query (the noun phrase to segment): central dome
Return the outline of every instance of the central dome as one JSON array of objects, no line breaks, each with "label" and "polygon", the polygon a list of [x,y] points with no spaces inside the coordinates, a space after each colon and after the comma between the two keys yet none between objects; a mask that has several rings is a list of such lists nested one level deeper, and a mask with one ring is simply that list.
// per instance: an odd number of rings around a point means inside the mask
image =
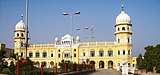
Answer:
[{"label": "central dome", "polygon": [[25,22],[23,20],[23,16],[21,16],[21,18],[20,22],[17,23],[15,27],[15,30],[25,30],[26,26],[25,27]]},{"label": "central dome", "polygon": [[117,16],[116,20],[116,24],[131,24],[131,20],[129,16],[129,15],[126,14],[123,10],[123,6],[122,4],[122,9],[121,13]]}]

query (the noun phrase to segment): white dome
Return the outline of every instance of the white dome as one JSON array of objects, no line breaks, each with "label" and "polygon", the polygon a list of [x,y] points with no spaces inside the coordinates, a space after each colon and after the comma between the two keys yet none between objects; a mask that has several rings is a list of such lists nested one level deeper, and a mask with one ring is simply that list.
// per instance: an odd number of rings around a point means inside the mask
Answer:
[{"label": "white dome", "polygon": [[15,30],[25,30],[26,26],[25,28],[25,22],[23,20],[23,16],[22,14],[20,22],[17,23],[15,27]]},{"label": "white dome", "polygon": [[55,39],[55,42],[58,42],[59,41],[57,36]]},{"label": "white dome", "polygon": [[120,14],[117,16],[116,20],[116,24],[131,24],[131,20],[129,16],[130,15],[128,15],[122,10]]},{"label": "white dome", "polygon": [[76,36],[76,41],[80,41],[80,37],[78,36]]}]

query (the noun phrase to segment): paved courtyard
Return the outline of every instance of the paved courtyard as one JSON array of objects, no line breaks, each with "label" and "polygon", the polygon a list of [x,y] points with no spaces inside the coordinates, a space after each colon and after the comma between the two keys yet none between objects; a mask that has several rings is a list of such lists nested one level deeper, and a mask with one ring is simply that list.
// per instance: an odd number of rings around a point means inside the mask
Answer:
[{"label": "paved courtyard", "polygon": [[96,70],[98,71],[87,74],[88,75],[121,75],[121,73],[116,71],[117,70]]}]

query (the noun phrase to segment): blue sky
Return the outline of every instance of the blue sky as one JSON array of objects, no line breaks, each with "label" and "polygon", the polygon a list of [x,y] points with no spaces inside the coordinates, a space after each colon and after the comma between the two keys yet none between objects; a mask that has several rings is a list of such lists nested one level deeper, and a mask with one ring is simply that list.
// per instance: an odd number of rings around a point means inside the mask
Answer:
[{"label": "blue sky", "polygon": [[[115,37],[114,33],[115,29],[114,24],[115,26],[115,20],[118,14],[120,13],[122,4],[124,5],[124,9],[127,14],[131,17],[132,22],[133,38],[132,36],[133,46],[133,56],[137,56],[140,53],[144,54],[144,47],[148,45],[155,45],[160,43],[160,1],[158,0],[29,0],[29,30],[30,34],[29,35],[31,38],[30,43],[53,43],[54,41],[55,36],[61,37],[62,36],[69,32],[69,17],[65,16],[62,15],[63,12],[72,13],[76,11],[81,11],[81,15],[75,15],[73,16],[73,34],[76,35],[78,34],[83,35],[81,40],[87,41],[86,37],[90,37],[91,33],[83,30],[82,32],[77,32],[79,31],[74,30],[77,27],[83,29],[84,29],[84,27],[93,25],[94,31],[93,35],[95,36],[94,42],[95,41],[114,41]],[[20,21],[20,18],[21,14],[25,14],[25,0],[0,0],[0,43],[4,43],[9,47],[13,48],[13,44],[14,40],[13,39],[14,31],[16,23]]]}]

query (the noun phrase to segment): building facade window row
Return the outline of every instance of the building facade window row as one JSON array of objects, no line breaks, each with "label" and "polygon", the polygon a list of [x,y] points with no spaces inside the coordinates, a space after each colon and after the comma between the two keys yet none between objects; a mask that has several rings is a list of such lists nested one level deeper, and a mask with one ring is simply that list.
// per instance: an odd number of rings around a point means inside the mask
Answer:
[{"label": "building facade window row", "polygon": [[[126,50],[123,50],[122,53],[122,55],[126,55]],[[131,50],[128,50],[128,55],[131,55]],[[121,55],[121,52],[122,51],[118,50],[118,55]]]},{"label": "building facade window row", "polygon": [[[42,58],[47,58],[48,57],[47,52],[43,52],[42,54]],[[40,58],[40,52],[36,52],[35,54],[35,58]],[[33,53],[31,52],[29,52],[29,58],[33,58]],[[50,53],[50,57],[54,57],[54,54],[52,53]]]},{"label": "building facade window row", "polygon": [[[110,51],[107,51],[106,55],[109,57],[113,57],[113,52],[114,54],[113,50],[108,50]],[[105,55],[104,50],[99,50],[99,54],[98,55],[99,57],[103,57]],[[91,50],[90,53],[90,57],[95,57],[96,53],[95,50]],[[42,58],[47,58],[47,52],[43,52],[42,54]],[[35,53],[35,58],[40,58],[40,53],[38,52]],[[31,52],[29,52],[29,57],[32,58],[33,58],[33,53]],[[122,55],[126,55],[127,54],[126,50],[123,50],[122,53]],[[64,57],[70,57],[70,54],[64,54]],[[121,51],[119,49],[117,53],[119,55],[121,55]],[[131,55],[131,50],[128,50],[128,55]],[[50,57],[54,57],[53,53],[50,53]],[[86,56],[86,54],[87,53],[83,52],[83,56]],[[61,56],[61,55],[59,52],[58,55],[59,59]],[[76,57],[76,53],[74,53],[74,57]],[[21,53],[20,56],[23,56],[23,53]],[[17,54],[18,56],[18,53]]]},{"label": "building facade window row", "polygon": [[[122,26],[121,31],[126,31],[127,28],[127,31],[130,31],[130,27],[123,27]],[[118,26],[117,31],[120,31],[120,28]]]},{"label": "building facade window row", "polygon": [[24,37],[24,33],[18,33],[17,32],[16,37]]},{"label": "building facade window row", "polygon": [[[109,50],[111,51],[108,51],[106,55],[109,57],[113,57],[113,51]],[[99,53],[99,57],[103,57],[105,55],[104,51],[101,51],[100,49]],[[95,57],[96,53],[95,55],[95,51],[90,51],[90,57]],[[85,55],[84,53],[83,55]]]},{"label": "building facade window row", "polygon": [[[106,55],[109,57],[113,57],[113,52],[114,54],[113,50],[108,50],[110,51],[107,51]],[[100,49],[99,53],[99,57],[103,57],[105,55],[104,51],[101,51]],[[90,51],[90,57],[95,57],[96,53],[95,51]],[[126,50],[123,50],[122,53],[122,55],[126,55],[127,54]],[[121,55],[121,51],[119,49],[118,51],[118,55]],[[128,55],[131,55],[131,50],[128,50]],[[85,56],[85,53],[83,51],[83,56]]]}]

